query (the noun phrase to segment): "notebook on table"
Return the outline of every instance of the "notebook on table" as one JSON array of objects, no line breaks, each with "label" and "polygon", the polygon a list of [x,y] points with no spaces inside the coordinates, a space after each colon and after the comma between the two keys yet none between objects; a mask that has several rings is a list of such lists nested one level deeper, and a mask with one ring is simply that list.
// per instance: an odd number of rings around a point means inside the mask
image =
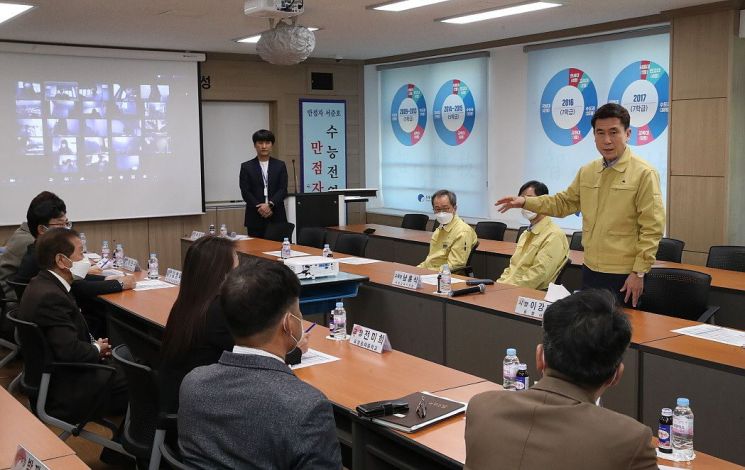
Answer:
[{"label": "notebook on table", "polygon": [[[372,418],[371,421],[375,423],[408,433],[412,433],[422,428],[466,411],[466,403],[447,399],[427,392],[416,392],[396,400],[396,402],[408,402],[409,408],[407,412]],[[422,418],[416,411],[423,399],[426,406],[426,414]]]}]

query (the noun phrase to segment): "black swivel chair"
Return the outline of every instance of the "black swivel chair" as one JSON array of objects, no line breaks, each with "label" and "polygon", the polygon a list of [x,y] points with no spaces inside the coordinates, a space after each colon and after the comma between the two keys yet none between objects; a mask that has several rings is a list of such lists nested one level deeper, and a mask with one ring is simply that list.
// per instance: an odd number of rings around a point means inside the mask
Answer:
[{"label": "black swivel chair", "polygon": [[402,220],[401,228],[417,230],[426,230],[426,227],[429,220],[428,216],[424,214],[405,214]]},{"label": "black swivel chair", "polygon": [[561,285],[563,284],[564,277],[566,273],[566,272],[571,264],[571,260],[568,256],[564,262],[556,278],[553,282],[554,284]]},{"label": "black swivel chair", "polygon": [[656,259],[660,261],[668,261],[677,263],[681,263],[683,250],[685,245],[685,242],[676,239],[668,238],[662,238],[659,244]]},{"label": "black swivel chair", "polygon": [[14,325],[6,317],[8,313],[13,311],[9,305],[13,302],[11,299],[2,298],[0,301],[0,346],[11,351],[0,360],[0,369],[4,367],[14,359],[18,353],[19,347],[15,340],[14,329],[15,331]]},{"label": "black swivel chair", "polygon": [[577,231],[572,234],[569,246],[569,250],[580,251],[584,251],[584,248],[582,244],[582,231]]},{"label": "black swivel chair", "polygon": [[164,416],[159,413],[159,395],[157,383],[156,372],[149,367],[137,362],[136,358],[132,355],[127,345],[119,345],[113,349],[112,354],[113,359],[123,370],[127,378],[130,401],[124,429],[121,438],[124,449],[136,457],[138,468],[148,468],[154,470],[160,467],[161,456],[165,458],[172,467],[183,468],[174,452],[164,444],[165,439],[164,432],[159,433],[163,428],[160,424]]},{"label": "black swivel chair", "polygon": [[483,222],[478,222],[475,227],[476,236],[480,239],[484,239],[500,241],[504,241],[504,234],[507,228],[507,224],[500,222],[487,221]]},{"label": "black swivel chair", "polygon": [[479,245],[478,239],[471,249],[465,266],[461,268],[453,270],[451,274],[456,274],[471,277],[475,277],[474,271],[472,267],[472,259]]},{"label": "black swivel chair", "polygon": [[16,294],[17,301],[20,303],[21,299],[26,287],[28,286],[28,283],[20,282],[12,280],[10,280],[10,279],[6,281],[14,290]]},{"label": "black swivel chair", "polygon": [[[87,423],[96,422],[110,429],[113,435],[118,431],[115,424],[103,418],[107,399],[110,394],[116,371],[115,367],[94,363],[70,363],[54,361],[51,350],[41,329],[34,323],[20,320],[11,312],[6,317],[16,326],[24,363],[24,370],[20,380],[21,391],[29,398],[32,411],[44,423],[61,429],[60,439],[65,440],[73,434],[124,455],[129,455],[120,444],[103,436],[84,429]],[[87,377],[92,374],[103,375],[108,379],[96,394],[96,399],[90,403],[85,412],[79,416],[66,416],[65,420],[49,415],[45,409],[50,385],[55,383],[55,372],[66,370],[64,380],[75,380],[83,386]],[[71,378],[71,374],[79,375],[79,380]]]},{"label": "black swivel chair", "polygon": [[268,240],[278,241],[282,241],[286,238],[291,239],[295,226],[294,224],[287,222],[279,222],[277,223],[270,223],[267,227],[265,233],[264,238]]},{"label": "black swivel chair", "polygon": [[646,275],[644,279],[644,291],[640,302],[640,308],[645,311],[706,323],[715,315],[720,307],[708,305],[711,276],[695,271],[681,269],[659,268],[653,268]]},{"label": "black swivel chair", "polygon": [[364,257],[369,237],[364,234],[340,233],[337,237],[333,251],[337,253],[342,253],[359,257]]},{"label": "black swivel chair", "polygon": [[432,229],[433,233],[440,225],[439,222],[436,220],[433,221]]},{"label": "black swivel chair", "polygon": [[298,231],[297,243],[300,245],[321,248],[327,243],[326,236],[326,230],[321,227],[303,227]]},{"label": "black swivel chair", "polygon": [[712,246],[709,250],[706,266],[709,267],[734,271],[745,272],[745,246]]},{"label": "black swivel chair", "polygon": [[521,236],[529,227],[528,225],[519,227],[515,241],[518,242]]}]

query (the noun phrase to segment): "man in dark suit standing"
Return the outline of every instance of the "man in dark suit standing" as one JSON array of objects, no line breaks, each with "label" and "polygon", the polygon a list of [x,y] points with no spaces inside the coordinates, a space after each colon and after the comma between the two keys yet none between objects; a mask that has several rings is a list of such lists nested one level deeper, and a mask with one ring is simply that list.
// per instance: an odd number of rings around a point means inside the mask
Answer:
[{"label": "man in dark suit standing", "polygon": [[244,223],[250,236],[263,238],[268,224],[287,221],[284,203],[287,194],[288,176],[285,163],[270,156],[276,136],[270,131],[263,129],[254,133],[252,138],[257,154],[256,158],[242,163],[240,171],[240,188],[246,207]]},{"label": "man in dark suit standing", "polygon": [[230,272],[221,288],[221,304],[228,327],[236,342],[232,352],[224,351],[217,364],[196,368],[186,376],[181,385],[178,415],[179,442],[184,462],[190,468],[315,469],[342,469],[341,457],[331,403],[319,390],[297,378],[285,363],[285,355],[301,343],[304,333],[299,302],[300,285],[297,276],[284,264],[262,259],[252,259]]},{"label": "man in dark suit standing", "polygon": [[[41,271],[30,282],[24,293],[20,306],[19,318],[37,324],[42,331],[55,361],[73,363],[97,363],[111,356],[111,348],[107,338],[94,339],[90,334],[87,324],[74,298],[70,292],[74,274],[84,276],[91,263],[83,256],[81,241],[76,231],[63,228],[50,228],[37,239],[37,256]],[[97,402],[102,387],[110,376],[106,371],[77,371],[67,368],[61,368],[54,375],[50,386],[46,409],[50,415],[75,422],[88,412],[92,404]],[[126,381],[123,373],[117,371],[112,389],[101,411],[107,414],[123,414],[128,404]]]},{"label": "man in dark suit standing", "polygon": [[544,375],[529,391],[512,392],[502,391],[481,393],[469,401],[466,418],[466,470],[499,469],[540,470],[589,470],[601,468],[605,470],[657,470],[657,462],[650,428],[629,417],[595,405],[602,394],[620,381],[624,368],[622,360],[631,338],[631,325],[613,293],[607,290],[586,290],[553,303],[545,312],[543,320],[543,342],[536,347],[536,366]]}]

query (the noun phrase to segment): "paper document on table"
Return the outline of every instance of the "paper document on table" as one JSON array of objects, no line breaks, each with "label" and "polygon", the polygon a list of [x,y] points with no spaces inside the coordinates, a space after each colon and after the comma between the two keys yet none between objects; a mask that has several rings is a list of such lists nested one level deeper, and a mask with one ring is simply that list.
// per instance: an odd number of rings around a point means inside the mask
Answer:
[{"label": "paper document on table", "polygon": [[[294,250],[291,250],[291,254],[290,257],[291,257],[311,256],[309,255],[311,254],[303,252]],[[279,251],[276,251],[264,252],[264,254],[281,258],[281,251],[277,250]]]},{"label": "paper document on table", "polygon": [[571,294],[564,286],[559,284],[550,283],[546,294],[544,300],[552,303],[569,296]]},{"label": "paper document on table", "polygon": [[170,288],[176,287],[175,285],[159,280],[152,279],[154,280],[148,280],[138,281],[135,288],[132,290],[137,291],[151,290],[155,289]]},{"label": "paper document on table", "polygon": [[234,241],[247,240],[251,240],[252,238],[246,235],[237,234],[237,235],[229,237],[227,237]]},{"label": "paper document on table", "polygon": [[290,366],[294,370],[298,369],[322,364],[336,361],[340,360],[340,358],[326,354],[316,350],[312,349],[308,349],[308,351],[301,356],[301,363]]},{"label": "paper document on table", "polygon": [[[427,274],[425,275],[421,275],[420,277],[422,284],[426,284],[430,285],[437,286],[437,278],[438,274]],[[464,283],[464,280],[453,277],[451,277],[451,284]]]},{"label": "paper document on table", "polygon": [[359,257],[348,257],[346,258],[341,258],[337,259],[339,263],[343,263],[353,265],[362,265],[366,264],[377,263],[381,261],[379,260],[371,259]]},{"label": "paper document on table", "polygon": [[722,343],[741,347],[745,347],[745,331],[741,331],[708,324],[704,324],[677,329],[671,331],[681,334]]}]

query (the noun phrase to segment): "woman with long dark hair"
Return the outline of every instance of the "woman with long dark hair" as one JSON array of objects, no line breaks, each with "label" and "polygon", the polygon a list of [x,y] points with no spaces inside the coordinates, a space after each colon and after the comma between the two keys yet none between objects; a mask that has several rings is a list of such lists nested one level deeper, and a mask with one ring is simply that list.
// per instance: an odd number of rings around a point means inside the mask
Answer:
[{"label": "woman with long dark hair", "polygon": [[169,412],[175,412],[178,408],[178,393],[181,382],[186,374],[196,367],[216,363],[224,350],[231,351],[235,341],[230,334],[220,306],[219,297],[220,288],[228,273],[238,265],[238,257],[232,241],[226,238],[206,236],[195,241],[187,251],[184,263],[179,294],[170,312],[163,339],[159,371],[160,395],[161,408]]}]

